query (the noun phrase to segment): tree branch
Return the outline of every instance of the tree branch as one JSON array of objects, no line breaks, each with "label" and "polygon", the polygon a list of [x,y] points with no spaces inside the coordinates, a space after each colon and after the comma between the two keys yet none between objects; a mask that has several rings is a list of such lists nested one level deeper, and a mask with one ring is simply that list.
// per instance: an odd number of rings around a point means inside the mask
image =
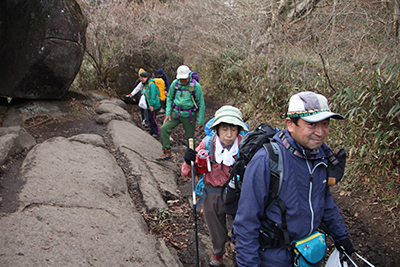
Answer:
[{"label": "tree branch", "polygon": [[335,92],[337,91],[336,88],[333,87],[331,83],[330,78],[329,78],[327,70],[325,66],[325,62],[323,57],[321,53],[319,53],[319,55],[321,59],[323,66],[324,73],[327,80],[328,86]]}]

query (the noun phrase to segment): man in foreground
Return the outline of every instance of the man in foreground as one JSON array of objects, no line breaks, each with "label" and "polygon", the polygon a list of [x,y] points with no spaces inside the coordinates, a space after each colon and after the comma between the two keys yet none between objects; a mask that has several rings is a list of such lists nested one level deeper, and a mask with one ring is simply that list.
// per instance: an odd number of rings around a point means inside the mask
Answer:
[{"label": "man in foreground", "polygon": [[[294,266],[295,253],[290,245],[277,242],[276,236],[283,238],[286,230],[290,241],[306,238],[323,225],[327,234],[332,236],[339,250],[344,251],[350,255],[354,250],[348,236],[348,232],[339,213],[339,209],[334,202],[327,181],[328,156],[332,155],[330,148],[324,143],[328,136],[330,128],[330,118],[341,120],[345,117],[330,111],[327,100],[324,96],[310,92],[301,92],[290,98],[288,111],[281,117],[285,118],[287,129],[277,133],[273,138],[277,143],[281,152],[281,160],[283,161],[282,184],[278,195],[281,201],[275,201],[272,206],[266,209],[269,194],[270,176],[270,166],[269,155],[265,149],[260,149],[254,156],[247,166],[244,176],[242,189],[237,213],[233,226],[235,235],[237,239],[237,262],[239,266]],[[286,216],[282,211],[281,202],[286,209]],[[260,229],[264,231],[260,235]],[[270,219],[268,224],[266,218]]]}]

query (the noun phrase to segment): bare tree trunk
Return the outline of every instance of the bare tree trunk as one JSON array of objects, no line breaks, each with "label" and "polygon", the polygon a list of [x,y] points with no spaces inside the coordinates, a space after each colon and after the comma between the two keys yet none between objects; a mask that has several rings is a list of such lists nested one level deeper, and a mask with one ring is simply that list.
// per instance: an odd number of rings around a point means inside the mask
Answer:
[{"label": "bare tree trunk", "polygon": [[398,43],[399,41],[399,36],[400,12],[400,7],[399,0],[393,0],[394,4],[394,26],[395,38]]},{"label": "bare tree trunk", "polygon": [[267,55],[267,59],[268,65],[267,75],[269,82],[269,88],[272,88],[277,83],[278,79],[277,68],[278,70],[277,62],[278,62],[277,58],[278,54],[276,50],[278,46],[276,43],[279,38],[280,34],[277,13],[277,1],[273,0],[269,9],[266,6],[265,9],[267,12],[259,14],[257,24],[254,28],[252,32],[251,45],[251,50],[253,55]]},{"label": "bare tree trunk", "polygon": [[303,0],[299,1],[289,0],[283,0],[279,1],[279,7],[277,0],[269,1],[270,6],[265,6],[265,12],[258,15],[257,23],[252,32],[251,45],[251,54],[262,55],[266,54],[268,59],[268,70],[267,75],[270,86],[268,87],[272,88],[277,84],[279,75],[277,74],[278,68],[277,62],[279,61],[277,57],[279,54],[277,50],[278,47],[277,42],[280,38],[280,20],[284,22],[292,22],[304,16],[305,16],[313,10],[315,6],[320,0]]},{"label": "bare tree trunk", "polygon": [[283,19],[288,22],[291,22],[301,18],[309,14],[320,1],[321,0],[301,0],[297,1],[289,0],[281,0],[278,12],[279,16]]}]

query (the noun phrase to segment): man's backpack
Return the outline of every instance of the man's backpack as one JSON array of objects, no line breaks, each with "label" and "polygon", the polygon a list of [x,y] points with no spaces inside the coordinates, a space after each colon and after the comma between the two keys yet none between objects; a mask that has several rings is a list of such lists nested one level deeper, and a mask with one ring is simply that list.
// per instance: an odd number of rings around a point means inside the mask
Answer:
[{"label": "man's backpack", "polygon": [[[248,133],[242,140],[239,146],[239,157],[233,166],[230,177],[221,190],[221,198],[224,199],[224,195],[226,192],[226,196],[224,204],[224,212],[235,218],[242,187],[243,179],[247,165],[259,149],[264,148],[268,153],[270,161],[270,187],[268,200],[265,209],[266,211],[276,201],[277,201],[282,213],[282,229],[278,229],[273,222],[264,215],[263,220],[273,229],[273,232],[268,232],[269,236],[273,235],[274,246],[280,246],[290,244],[286,221],[286,208],[284,204],[278,196],[282,182],[282,175],[283,165],[281,153],[279,146],[272,138],[279,130],[272,128],[268,123],[263,123],[256,127],[254,131]],[[265,234],[266,228],[262,227],[260,230],[260,234],[261,238]]]},{"label": "man's backpack", "polygon": [[199,78],[199,77],[198,73],[192,71],[191,74],[192,78],[196,80],[196,81],[200,83]]},{"label": "man's backpack", "polygon": [[[177,93],[177,91],[180,91],[180,96],[184,95],[183,94],[183,91],[189,91],[190,94],[193,101],[194,106],[192,108],[188,109],[183,109],[178,106],[173,102],[171,107],[177,110],[177,118],[178,118],[181,111],[185,111],[189,112],[190,116],[190,123],[192,123],[192,114],[193,112],[197,112],[199,109],[195,93],[195,89],[196,85],[198,82],[196,78],[192,76],[190,81],[189,84],[189,89],[187,89],[179,88],[178,79],[177,79],[175,83],[173,99],[175,99],[175,97]],[[198,79],[198,74],[197,77]]]},{"label": "man's backpack", "polygon": [[193,101],[197,107],[197,102],[195,94],[195,89],[196,85],[198,82],[193,76],[189,83],[189,89],[183,89],[179,88],[178,80],[176,80],[174,94],[174,99],[177,92],[178,91],[180,91],[181,97],[183,92],[184,91],[189,91],[191,93]]},{"label": "man's backpack", "polygon": [[223,187],[221,194],[226,192],[226,197],[224,211],[234,218],[238,207],[238,202],[240,197],[244,174],[247,165],[257,151],[263,147],[267,150],[270,159],[271,179],[271,190],[273,194],[271,194],[271,204],[268,200],[268,207],[273,204],[272,195],[278,195],[280,187],[280,175],[282,172],[282,162],[279,166],[279,158],[280,150],[275,141],[271,142],[271,138],[277,133],[277,130],[272,128],[269,124],[263,123],[256,127],[254,131],[249,132],[242,140],[239,146],[239,157],[232,167],[230,177]]},{"label": "man's backpack", "polygon": [[165,101],[166,99],[165,89],[166,89],[165,83],[163,79],[161,78],[153,78],[154,82],[156,85],[158,89],[158,96],[160,97],[160,101]]}]

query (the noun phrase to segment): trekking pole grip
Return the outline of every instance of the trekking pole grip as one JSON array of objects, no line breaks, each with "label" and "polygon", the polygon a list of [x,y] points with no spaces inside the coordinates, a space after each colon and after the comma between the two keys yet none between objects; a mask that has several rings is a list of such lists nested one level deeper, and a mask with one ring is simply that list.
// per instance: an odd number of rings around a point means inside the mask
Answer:
[{"label": "trekking pole grip", "polygon": [[188,140],[189,144],[189,148],[194,149],[194,139],[193,138],[189,138]]}]

